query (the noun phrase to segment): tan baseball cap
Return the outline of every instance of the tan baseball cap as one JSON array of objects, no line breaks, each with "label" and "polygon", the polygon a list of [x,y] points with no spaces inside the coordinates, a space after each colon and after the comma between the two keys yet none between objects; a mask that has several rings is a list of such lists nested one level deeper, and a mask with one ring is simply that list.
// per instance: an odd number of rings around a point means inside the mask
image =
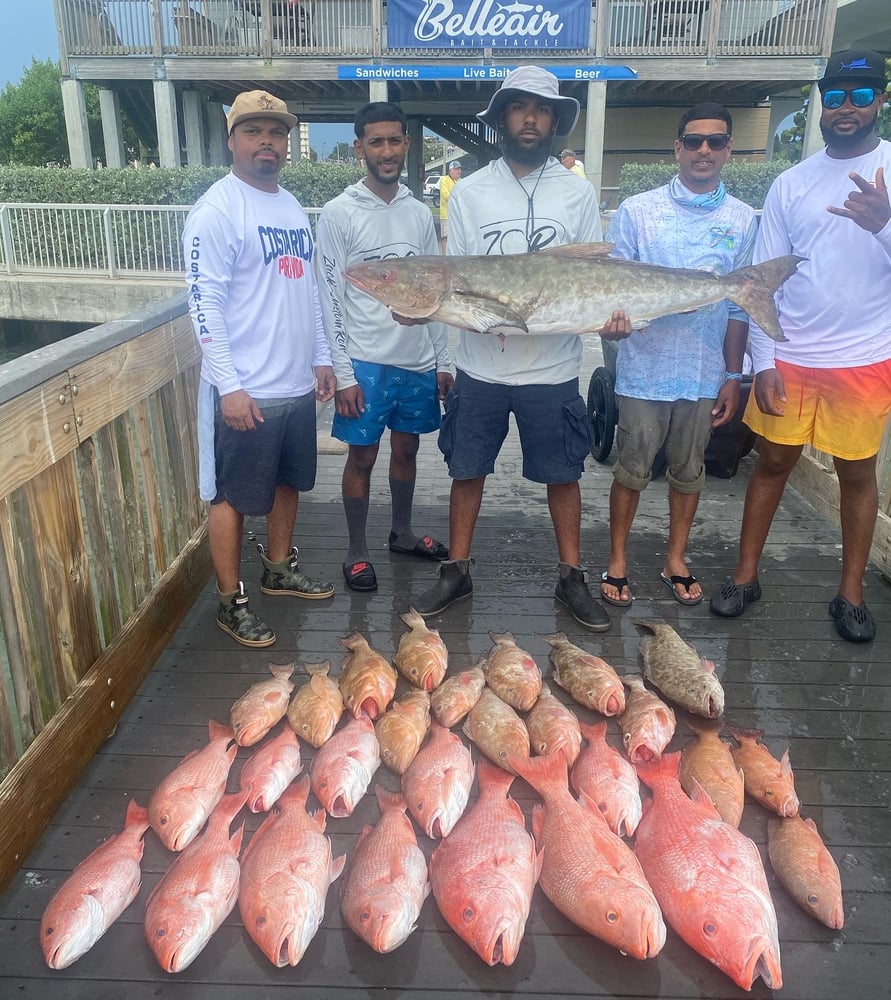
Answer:
[{"label": "tan baseball cap", "polygon": [[236,125],[246,120],[256,118],[271,118],[281,121],[291,129],[297,125],[299,118],[287,111],[287,106],[284,101],[262,90],[255,90],[239,94],[233,102],[227,116],[227,129],[230,134]]}]

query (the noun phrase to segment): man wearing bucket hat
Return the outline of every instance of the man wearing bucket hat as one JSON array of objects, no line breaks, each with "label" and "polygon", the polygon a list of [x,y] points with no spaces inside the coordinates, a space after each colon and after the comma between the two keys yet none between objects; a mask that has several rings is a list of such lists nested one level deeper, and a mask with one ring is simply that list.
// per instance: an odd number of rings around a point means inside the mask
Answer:
[{"label": "man wearing bucket hat", "polygon": [[457,159],[448,163],[448,173],[442,177],[439,187],[440,199],[440,228],[441,250],[445,254],[448,232],[448,222],[447,218],[449,198],[455,185],[462,177],[462,164]]},{"label": "man wearing bucket hat", "polygon": [[262,90],[238,94],[227,116],[232,172],[209,188],[189,213],[183,235],[191,319],[203,354],[198,406],[200,494],[209,503],[208,532],[219,597],[217,624],[243,646],[264,647],[275,642],[275,632],[250,608],[240,573],[244,516],[266,516],[267,546],[258,545],[262,567],[261,590],[271,596],[288,595],[315,600],[332,596],[333,585],[308,578],[297,565],[297,550],[291,545],[299,494],[314,487],[316,468],[315,403],[333,397],[334,378],[312,263],[314,244],[308,217],[296,199],[277,184],[286,157],[290,130],[298,123],[283,101]]},{"label": "man wearing bucket hat", "polygon": [[[513,412],[520,435],[524,478],[546,485],[549,509],[557,542],[559,574],[555,595],[583,627],[598,631],[609,628],[609,615],[592,597],[580,561],[581,505],[579,483],[589,449],[587,411],[577,388],[582,345],[579,336],[507,336],[502,340],[462,331],[456,354],[457,382],[447,398],[439,440],[452,480],[450,499],[450,560],[442,564],[436,585],[412,602],[421,615],[435,615],[472,592],[470,548],[487,476],[492,473]],[[453,191],[449,211],[448,255],[521,254],[565,244],[600,241],[602,232],[596,193],[590,184],[564,169],[552,153],[555,136],[570,134],[580,113],[577,100],[560,95],[556,78],[540,67],[524,66],[508,73],[479,119],[497,133],[503,155],[461,182]]]},{"label": "man wearing bucket hat", "polygon": [[757,465],[748,485],[742,522],[738,565],[710,603],[713,614],[734,618],[762,596],[757,567],[785,484],[805,443],[833,456],[839,485],[842,546],[841,580],[827,609],[839,635],[851,642],[873,640],[877,627],[864,599],[863,583],[877,514],[877,454],[891,405],[891,313],[888,308],[888,291],[891,286],[891,205],[887,189],[891,171],[891,143],[878,138],[875,125],[887,99],[885,61],[876,51],[848,50],[832,54],[812,100],[822,103],[820,126],[826,148],[779,175],[768,192],[752,259],[756,262],[790,253],[806,258],[777,295],[780,324],[789,341],[777,344],[749,324],[756,382],[743,419],[762,437]]}]

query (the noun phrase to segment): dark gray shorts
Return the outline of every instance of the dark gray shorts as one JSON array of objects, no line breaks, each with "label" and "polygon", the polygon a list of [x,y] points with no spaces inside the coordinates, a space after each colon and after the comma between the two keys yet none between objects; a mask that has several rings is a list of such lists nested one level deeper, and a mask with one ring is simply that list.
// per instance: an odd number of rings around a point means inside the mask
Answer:
[{"label": "dark gray shorts", "polygon": [[255,400],[262,412],[264,420],[254,431],[235,431],[222,422],[219,395],[215,392],[214,443],[217,493],[212,503],[228,502],[240,514],[252,516],[264,516],[272,509],[276,487],[280,485],[288,486],[300,492],[311,490],[315,484],[317,455],[315,392],[293,399]]},{"label": "dark gray shorts", "polygon": [[438,444],[446,460],[451,478],[462,480],[478,478],[494,473],[495,461],[509,429],[509,415],[513,413],[519,433],[523,457],[522,477],[534,482],[560,484],[580,480],[590,447],[589,429],[586,406],[578,391],[578,378],[562,384],[513,386],[482,382],[458,370],[454,387],[447,395]]},{"label": "dark gray shorts", "polygon": [[704,454],[711,432],[713,399],[666,401],[654,401],[618,396],[619,417],[616,436],[618,457],[612,473],[619,484],[640,492],[650,483],[655,457],[662,445],[666,445],[668,465],[666,476],[669,485],[681,493],[690,494],[701,492],[705,481]]}]

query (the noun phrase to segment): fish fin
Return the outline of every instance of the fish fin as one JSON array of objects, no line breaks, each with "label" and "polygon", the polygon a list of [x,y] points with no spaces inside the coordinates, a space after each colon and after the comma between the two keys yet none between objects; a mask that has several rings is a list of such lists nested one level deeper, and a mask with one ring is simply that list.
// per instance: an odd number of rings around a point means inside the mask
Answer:
[{"label": "fish fin", "polygon": [[532,815],[532,827],[533,837],[537,846],[541,841],[545,815],[545,809],[543,805],[539,803],[533,806]]},{"label": "fish fin", "polygon": [[374,787],[381,814],[388,810],[399,810],[404,813],[406,809],[405,799],[401,793],[391,791],[378,784]]},{"label": "fish fin", "polygon": [[514,775],[481,756],[476,766],[479,786],[481,791],[490,789],[501,792],[502,797],[507,795],[514,780]]},{"label": "fish fin", "polygon": [[339,878],[344,868],[347,858],[346,853],[336,858],[333,858],[329,867],[329,873],[330,879],[329,884]]},{"label": "fish fin", "polygon": [[497,645],[511,643],[515,644],[515,637],[513,633],[509,631],[504,633],[496,633],[490,630],[489,634],[491,641]]},{"label": "fish fin", "polygon": [[305,668],[307,673],[312,676],[319,676],[323,677],[327,676],[330,670],[331,666],[330,660],[325,660],[317,663],[306,663]]},{"label": "fish fin", "polygon": [[543,865],[545,852],[545,848],[543,847],[536,852],[534,858],[533,881],[533,885],[537,884],[539,880]]},{"label": "fish fin", "polygon": [[700,661],[704,670],[710,673],[715,673],[716,665],[714,661],[700,656]]},{"label": "fish fin", "polygon": [[615,243],[603,242],[590,242],[592,243],[569,244],[549,248],[538,252],[542,254],[548,254],[552,256],[566,256],[586,259],[603,257],[609,255],[615,247]]},{"label": "fish fin", "polygon": [[805,258],[793,255],[788,255],[768,260],[756,265],[736,269],[720,279],[721,283],[729,286],[725,296],[746,312],[771,339],[782,342],[787,340],[779,324],[774,296],[779,287],[794,274],[798,266]]},{"label": "fish fin", "polygon": [[208,725],[209,731],[209,739],[213,740],[218,738],[227,737],[234,740],[234,730],[229,726],[217,722],[211,718]]},{"label": "fish fin", "polygon": [[787,749],[780,760],[781,773],[785,776],[793,777],[793,772],[791,766],[789,754],[789,750]]},{"label": "fish fin", "polygon": [[727,729],[738,743],[742,744],[747,741],[751,741],[756,743],[760,742],[764,734],[764,730],[760,729],[744,729],[727,725]]},{"label": "fish fin", "polygon": [[415,628],[419,626],[425,625],[425,619],[412,607],[410,607],[408,612],[400,615],[401,620],[410,628]]},{"label": "fish fin", "polygon": [[606,739],[607,724],[605,721],[597,724],[589,724],[579,720],[580,731],[587,741],[589,745],[594,742],[599,742]]},{"label": "fish fin", "polygon": [[654,787],[663,778],[678,779],[681,752],[663,753],[658,759],[649,761],[639,761],[634,764],[639,778],[650,788]]},{"label": "fish fin", "polygon": [[459,297],[457,308],[466,320],[465,328],[479,333],[526,334],[528,330],[524,318],[517,312],[494,300],[470,293],[462,293],[459,289],[452,293]]},{"label": "fish fin", "polygon": [[144,832],[149,828],[149,824],[148,810],[137,803],[135,799],[131,799],[128,803],[125,818],[124,827],[137,826],[142,826]]},{"label": "fish fin", "polygon": [[819,831],[813,819],[800,817],[805,825],[813,832],[819,836]]},{"label": "fish fin", "polygon": [[289,678],[292,674],[295,668],[296,664],[292,662],[288,664],[276,664],[272,663],[268,664],[268,668],[273,677]]},{"label": "fish fin", "polygon": [[707,808],[710,812],[714,814],[714,818],[720,819],[720,815],[717,810],[713,801],[705,789],[696,778],[692,778],[691,782],[692,788],[689,797],[695,802]]},{"label": "fish fin", "polygon": [[578,801],[591,813],[597,816],[604,827],[609,828],[606,818],[596,802],[582,789],[578,794]]},{"label": "fish fin", "polygon": [[230,838],[229,841],[236,859],[237,858],[241,850],[245,825],[243,822],[241,825]]}]

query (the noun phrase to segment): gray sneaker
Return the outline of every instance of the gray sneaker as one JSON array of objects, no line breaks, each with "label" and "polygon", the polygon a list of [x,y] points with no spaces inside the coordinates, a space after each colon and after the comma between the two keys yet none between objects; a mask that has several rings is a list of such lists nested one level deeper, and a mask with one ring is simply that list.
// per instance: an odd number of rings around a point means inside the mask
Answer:
[{"label": "gray sneaker", "polygon": [[610,616],[593,598],[588,588],[586,571],[568,564],[560,563],[560,577],[555,589],[555,598],[568,607],[576,621],[590,631],[604,631],[610,627]]},{"label": "gray sneaker", "polygon": [[445,561],[440,563],[439,578],[434,586],[416,599],[412,605],[419,614],[425,617],[439,614],[454,603],[471,595],[473,588],[470,572],[471,559]]},{"label": "gray sneaker", "polygon": [[220,628],[228,633],[239,643],[248,647],[261,648],[272,645],[276,640],[275,632],[256,614],[250,611],[248,600],[243,584],[240,580],[238,589],[230,594],[219,594],[220,602],[217,617],[217,623]]},{"label": "gray sneaker", "polygon": [[274,563],[267,558],[263,544],[258,544],[257,547],[264,569],[261,580],[261,591],[265,594],[274,596],[281,595],[295,596],[306,599],[323,599],[333,596],[335,589],[332,583],[314,580],[300,571],[297,561],[298,550],[294,546],[287,557],[280,562]]}]

